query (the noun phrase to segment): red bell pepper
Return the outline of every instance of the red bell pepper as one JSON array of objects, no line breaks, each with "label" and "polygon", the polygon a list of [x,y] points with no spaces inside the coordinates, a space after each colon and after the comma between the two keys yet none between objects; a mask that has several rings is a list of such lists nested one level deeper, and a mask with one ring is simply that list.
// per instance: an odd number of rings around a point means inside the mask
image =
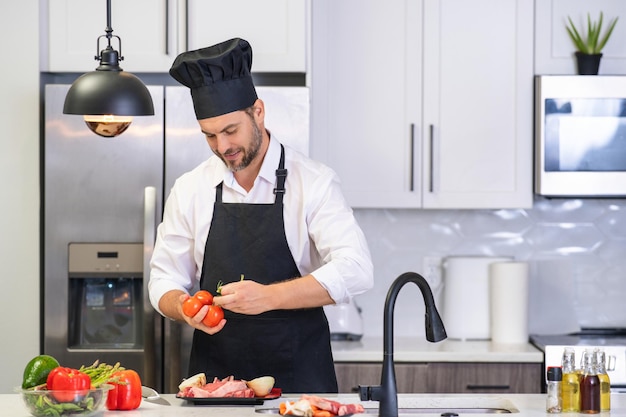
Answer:
[{"label": "red bell pepper", "polygon": [[109,391],[106,405],[109,410],[130,410],[138,408],[142,399],[142,384],[139,375],[135,370],[126,370],[116,372],[110,377],[116,380],[116,382],[110,383],[114,388]]},{"label": "red bell pepper", "polygon": [[48,390],[56,391],[52,393],[55,399],[60,402],[73,402],[77,396],[84,396],[91,387],[91,379],[87,374],[75,369],[64,367],[56,367],[48,375],[46,384]]}]

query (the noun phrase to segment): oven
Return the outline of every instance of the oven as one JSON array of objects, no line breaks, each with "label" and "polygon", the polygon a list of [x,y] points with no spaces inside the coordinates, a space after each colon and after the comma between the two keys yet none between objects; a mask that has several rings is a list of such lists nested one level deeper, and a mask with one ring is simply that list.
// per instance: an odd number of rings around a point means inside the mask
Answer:
[{"label": "oven", "polygon": [[[530,335],[530,342],[544,353],[544,377],[549,366],[560,366],[564,348],[569,347],[574,348],[577,366],[579,366],[583,350],[597,348],[604,350],[606,357],[606,368],[610,379],[612,392],[626,392],[626,329],[619,328],[615,329],[583,329],[579,332],[566,335]],[[543,385],[545,393],[545,379]]]}]

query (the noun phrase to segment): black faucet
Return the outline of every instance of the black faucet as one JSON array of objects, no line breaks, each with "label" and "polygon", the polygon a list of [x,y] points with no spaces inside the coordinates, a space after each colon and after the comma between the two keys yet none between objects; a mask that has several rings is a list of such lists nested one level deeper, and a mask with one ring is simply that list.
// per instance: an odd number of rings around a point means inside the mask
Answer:
[{"label": "black faucet", "polygon": [[398,411],[397,390],[393,356],[393,313],[397,296],[400,290],[406,283],[413,282],[418,286],[423,296],[425,305],[425,319],[426,339],[431,342],[438,342],[445,339],[447,335],[442,321],[436,308],[432,292],[425,278],[415,272],[406,272],[399,276],[393,283],[388,292],[384,309],[384,351],[381,384],[377,386],[359,386],[360,400],[365,401],[379,401],[379,417],[398,417]]}]

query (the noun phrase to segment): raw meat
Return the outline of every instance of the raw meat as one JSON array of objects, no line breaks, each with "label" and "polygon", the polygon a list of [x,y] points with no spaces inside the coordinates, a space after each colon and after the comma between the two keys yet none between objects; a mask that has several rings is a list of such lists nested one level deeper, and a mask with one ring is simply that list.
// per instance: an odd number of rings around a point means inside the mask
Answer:
[{"label": "raw meat", "polygon": [[209,398],[235,397],[240,398],[252,398],[255,396],[253,390],[246,385],[245,381],[241,380],[237,380],[232,376],[230,376],[221,380],[216,377],[212,382],[200,387],[186,387],[178,393],[178,397]]}]

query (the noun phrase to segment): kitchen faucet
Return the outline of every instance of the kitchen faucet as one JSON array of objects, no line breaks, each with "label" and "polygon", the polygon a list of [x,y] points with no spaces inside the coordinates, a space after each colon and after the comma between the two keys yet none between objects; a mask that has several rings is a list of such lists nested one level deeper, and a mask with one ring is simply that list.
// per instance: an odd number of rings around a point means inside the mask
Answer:
[{"label": "kitchen faucet", "polygon": [[414,282],[419,288],[424,299],[425,307],[425,321],[426,339],[431,342],[439,342],[447,337],[443,323],[436,308],[432,292],[425,278],[415,272],[406,272],[399,276],[392,284],[388,292],[384,308],[384,333],[383,337],[384,349],[383,364],[381,382],[379,386],[359,386],[360,400],[365,401],[379,401],[379,417],[398,417],[398,411],[397,390],[393,356],[393,312],[397,296],[401,288],[408,282]]}]

